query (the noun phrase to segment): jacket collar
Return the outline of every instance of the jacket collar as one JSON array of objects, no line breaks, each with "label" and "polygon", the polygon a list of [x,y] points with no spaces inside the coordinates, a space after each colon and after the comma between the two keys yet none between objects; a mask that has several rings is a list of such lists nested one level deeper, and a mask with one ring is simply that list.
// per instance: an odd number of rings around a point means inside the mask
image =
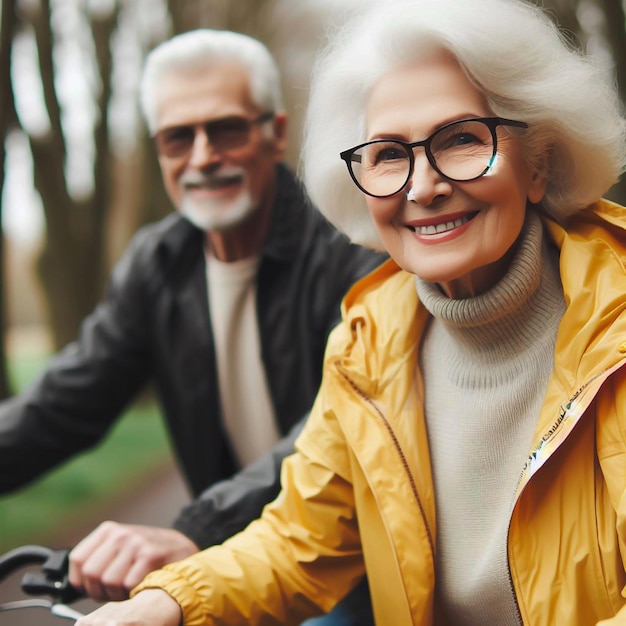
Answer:
[{"label": "jacket collar", "polygon": [[560,382],[565,393],[574,393],[590,379],[607,370],[623,359],[626,346],[626,271],[623,264],[626,254],[626,221],[623,208],[613,203],[602,200],[590,209],[575,216],[565,229],[551,220],[544,220],[549,235],[560,251],[560,274],[567,306],[560,325],[555,351],[555,370],[562,375]]},{"label": "jacket collar", "polygon": [[311,218],[312,206],[301,182],[295,177],[286,164],[279,164],[276,169],[277,185],[276,197],[269,231],[261,255],[281,261],[289,261],[298,255],[307,232],[307,225]]},{"label": "jacket collar", "polygon": [[351,334],[351,338],[346,345],[342,354],[336,355],[339,369],[353,381],[363,394],[369,397],[377,397],[409,362],[417,363],[417,348],[428,314],[425,308],[419,304],[413,275],[402,270],[391,258],[373,272],[357,283],[347,294],[342,305],[344,318]]}]

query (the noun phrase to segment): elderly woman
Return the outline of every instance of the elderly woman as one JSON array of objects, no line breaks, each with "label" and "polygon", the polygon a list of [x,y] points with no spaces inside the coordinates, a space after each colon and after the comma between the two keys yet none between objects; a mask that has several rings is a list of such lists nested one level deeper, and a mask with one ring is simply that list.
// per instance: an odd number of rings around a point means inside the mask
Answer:
[{"label": "elderly woman", "polygon": [[387,250],[393,259],[355,286],[344,301],[344,319],[329,341],[321,390],[295,455],[284,464],[282,493],[248,529],[231,540],[149,576],[129,602],[104,607],[78,625],[172,625],[249,624],[287,624],[337,603],[367,572],[376,622],[382,626],[441,625],[626,625],[626,218],[624,209],[600,198],[617,179],[624,165],[624,127],[614,89],[590,60],[569,49],[551,22],[538,8],[507,0],[398,0],[379,3],[335,35],[314,73],[304,156],[307,186],[323,212],[356,242]]}]

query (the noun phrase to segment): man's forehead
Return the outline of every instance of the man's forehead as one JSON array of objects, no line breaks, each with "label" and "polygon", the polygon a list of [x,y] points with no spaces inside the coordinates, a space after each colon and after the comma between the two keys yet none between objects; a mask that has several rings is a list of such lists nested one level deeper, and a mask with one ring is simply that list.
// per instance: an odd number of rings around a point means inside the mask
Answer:
[{"label": "man's forehead", "polygon": [[156,93],[157,129],[176,125],[193,123],[235,115],[249,116],[256,113],[258,109],[253,102],[251,95],[248,72],[239,64],[223,64],[207,68],[168,73],[161,78]]}]

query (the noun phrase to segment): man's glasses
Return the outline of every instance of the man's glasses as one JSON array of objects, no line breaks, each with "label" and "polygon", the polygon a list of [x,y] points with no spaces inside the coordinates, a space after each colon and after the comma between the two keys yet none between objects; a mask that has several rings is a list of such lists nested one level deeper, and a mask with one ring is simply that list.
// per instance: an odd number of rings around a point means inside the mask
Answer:
[{"label": "man's glasses", "polygon": [[246,145],[249,141],[253,125],[263,124],[274,117],[274,112],[267,112],[255,118],[251,119],[241,116],[233,116],[217,119],[202,123],[169,127],[159,130],[154,136],[157,153],[161,156],[172,158],[178,158],[188,155],[192,150],[198,129],[202,128],[206,134],[209,142],[216,151],[226,151],[236,149]]},{"label": "man's glasses", "polygon": [[398,140],[381,139],[370,141],[340,153],[340,158],[345,161],[351,177],[360,190],[371,196],[381,198],[391,196],[403,190],[407,184],[413,172],[415,160],[414,151],[415,147],[424,147],[427,159],[434,170],[444,177],[452,181],[463,182],[474,180],[486,174],[493,165],[497,154],[497,140],[496,127],[501,126],[528,128],[527,123],[498,117],[458,120],[440,127],[424,140],[411,143]]}]

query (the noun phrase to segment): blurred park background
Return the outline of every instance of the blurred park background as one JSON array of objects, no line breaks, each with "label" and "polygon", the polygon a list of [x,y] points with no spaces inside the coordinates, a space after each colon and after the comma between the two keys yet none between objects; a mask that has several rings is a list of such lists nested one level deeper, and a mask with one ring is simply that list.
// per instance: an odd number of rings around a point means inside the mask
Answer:
[{"label": "blurred park background", "polygon": [[[3,148],[0,152],[0,275],[0,398],[16,393],[43,368],[49,354],[75,338],[81,321],[102,295],[110,269],[138,227],[172,210],[163,190],[157,163],[137,106],[137,86],[144,57],[151,48],[173,34],[200,27],[237,30],[259,38],[272,50],[281,68],[290,125],[288,161],[297,169],[301,122],[306,108],[310,68],[326,31],[367,0],[0,0],[0,130]],[[0,500],[0,551],[19,543],[51,537],[50,531],[88,508],[102,518],[107,515],[104,505],[140,488],[141,478],[153,476],[172,461],[156,408],[148,395],[139,399],[102,447],[52,473],[46,480]],[[626,30],[623,0],[543,0],[542,4],[567,33],[573,44],[599,58],[618,85],[626,103]],[[626,189],[621,182],[611,192],[612,199],[626,201]]]}]

